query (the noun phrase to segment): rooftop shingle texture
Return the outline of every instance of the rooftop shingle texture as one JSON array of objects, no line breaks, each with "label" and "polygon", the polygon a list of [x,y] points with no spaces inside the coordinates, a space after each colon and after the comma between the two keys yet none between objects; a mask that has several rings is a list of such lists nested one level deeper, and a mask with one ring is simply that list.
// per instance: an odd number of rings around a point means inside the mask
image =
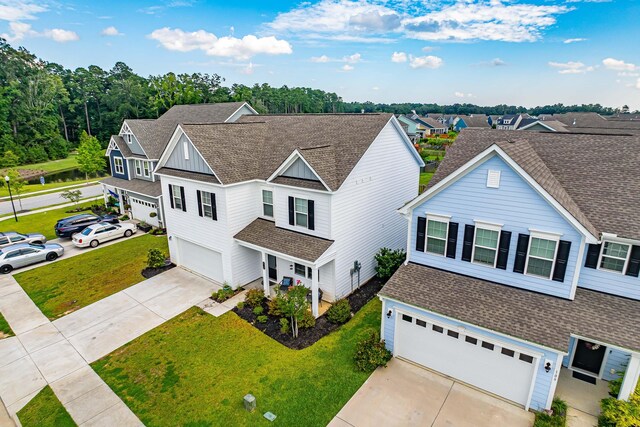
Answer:
[{"label": "rooftop shingle texture", "polygon": [[333,241],[312,236],[278,227],[276,227],[274,222],[259,218],[255,220],[234,236],[235,239],[300,259],[310,262],[315,262],[320,256],[326,252],[333,243]]},{"label": "rooftop shingle texture", "polygon": [[274,179],[271,182],[279,184],[297,187],[317,190],[326,191],[326,189],[320,181],[316,181],[304,179],[295,178],[284,176],[279,176]]},{"label": "rooftop shingle texture", "polygon": [[118,149],[122,154],[125,158],[134,156],[134,155],[131,151],[126,143],[121,136],[117,135],[112,135],[111,138],[115,143]]},{"label": "rooftop shingle texture", "polygon": [[433,118],[429,117],[419,117],[419,120],[425,124],[432,128],[436,128],[440,129],[442,128],[446,128],[446,125],[443,124],[437,120]]},{"label": "rooftop shingle texture", "polygon": [[597,129],[602,130],[606,129],[611,130],[625,130],[632,133],[640,132],[640,121],[631,121],[609,120],[596,113],[561,113],[563,114],[544,115],[545,120],[557,120],[563,123],[569,128]]},{"label": "rooftop shingle texture", "polygon": [[120,188],[143,195],[156,198],[163,194],[160,181],[152,182],[139,179],[126,180],[114,177],[107,177],[100,182],[102,183],[111,186]]},{"label": "rooftop shingle texture", "polygon": [[433,186],[487,148],[494,144],[498,145],[559,203],[597,238],[601,232],[614,233],[621,237],[640,239],[640,201],[636,187],[640,174],[640,135],[631,136],[548,133],[528,133],[508,131],[465,129],[450,148],[429,184]]},{"label": "rooftop shingle texture", "polygon": [[401,266],[380,292],[380,295],[401,301],[430,311],[568,353],[569,337],[573,334],[636,351],[640,351],[640,335],[637,328],[640,323],[640,301],[633,300],[579,288],[573,301],[498,284],[412,263]]},{"label": "rooftop shingle texture", "polygon": [[157,171],[158,174],[172,176],[180,178],[192,179],[193,180],[212,183],[219,184],[218,179],[213,175],[175,169],[163,167]]},{"label": "rooftop shingle texture", "polygon": [[470,128],[489,128],[491,127],[488,122],[488,116],[484,115],[474,115],[472,116],[460,116],[460,118],[464,120],[465,124]]}]

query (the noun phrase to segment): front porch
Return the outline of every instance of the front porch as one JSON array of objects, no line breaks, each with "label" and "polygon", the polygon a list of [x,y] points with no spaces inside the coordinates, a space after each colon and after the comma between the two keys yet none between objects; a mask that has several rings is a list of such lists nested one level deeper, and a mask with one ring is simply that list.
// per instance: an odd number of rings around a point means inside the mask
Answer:
[{"label": "front porch", "polygon": [[[333,304],[323,298],[319,298],[318,317],[323,315]],[[275,298],[279,290],[280,284],[273,281],[269,281],[269,294],[267,298],[271,299]],[[248,284],[243,287],[246,289],[259,289],[264,290],[263,278],[259,278]],[[322,290],[322,285],[320,285],[319,289]],[[325,295],[323,291],[323,297]]]},{"label": "front porch", "polygon": [[609,393],[608,382],[600,379],[595,380],[595,385],[580,379],[574,378],[572,370],[562,367],[560,373],[556,390],[555,396],[565,401],[568,406],[592,417],[597,418],[600,413],[600,401],[605,398],[609,397]]}]

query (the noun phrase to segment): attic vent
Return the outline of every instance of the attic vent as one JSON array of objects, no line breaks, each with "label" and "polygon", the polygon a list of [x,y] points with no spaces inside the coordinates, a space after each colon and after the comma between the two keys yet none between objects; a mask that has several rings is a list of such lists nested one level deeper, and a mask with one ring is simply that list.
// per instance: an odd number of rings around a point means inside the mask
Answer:
[{"label": "attic vent", "polygon": [[499,188],[500,184],[500,181],[501,171],[497,170],[490,170],[488,171],[487,180],[487,184],[486,184],[488,188]]}]

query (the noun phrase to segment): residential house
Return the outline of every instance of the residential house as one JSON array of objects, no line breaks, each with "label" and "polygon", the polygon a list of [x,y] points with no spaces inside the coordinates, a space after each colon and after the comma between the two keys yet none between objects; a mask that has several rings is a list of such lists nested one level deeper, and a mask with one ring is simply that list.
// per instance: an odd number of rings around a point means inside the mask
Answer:
[{"label": "residential house", "polygon": [[424,133],[423,126],[416,121],[410,118],[406,115],[396,115],[397,119],[405,131],[410,140],[414,143],[423,137]]},{"label": "residential house", "polygon": [[516,130],[519,126],[522,120],[529,117],[528,115],[518,114],[509,114],[498,117],[496,124],[496,129],[501,130]]},{"label": "residential house", "polygon": [[235,123],[213,124],[182,124],[177,126],[156,168],[156,175],[161,178],[171,259],[178,265],[220,283],[229,283],[234,289],[260,279],[266,295],[271,295],[284,278],[290,278],[310,288],[313,315],[318,315],[321,301],[332,302],[349,294],[375,275],[374,255],[382,247],[397,249],[406,247],[406,226],[395,210],[418,194],[419,170],[424,164],[396,118],[390,114],[308,114],[289,115],[242,116]]},{"label": "residential house", "polygon": [[452,125],[454,130],[458,132],[466,128],[482,128],[487,129],[491,127],[488,121],[489,117],[485,115],[478,115],[473,114],[473,115],[458,115]]},{"label": "residential house", "polygon": [[[586,388],[597,382],[615,379],[626,368],[619,397],[626,400],[635,388],[640,372],[640,205],[634,185],[639,180],[640,136],[539,133],[525,136],[516,131],[470,130],[462,132],[437,170],[426,191],[399,210],[408,221],[409,240],[407,261],[378,293],[382,301],[382,336],[392,353],[523,406],[538,410],[549,409],[560,377],[574,381],[568,373],[588,381]],[[594,164],[607,173],[591,173]]]},{"label": "residential house", "polygon": [[127,213],[131,217],[157,227],[164,226],[164,213],[160,183],[153,172],[162,153],[177,124],[187,121],[198,123],[215,123],[232,122],[246,114],[257,114],[253,108],[244,102],[186,105],[175,105],[156,120],[125,119],[118,135],[111,136],[106,155],[109,159],[112,176],[102,180],[105,202],[111,197],[115,198],[121,214]]},{"label": "residential house", "polygon": [[423,125],[424,131],[423,137],[427,137],[435,135],[445,134],[448,132],[449,126],[446,124],[444,124],[439,121],[429,117],[414,117],[413,119],[419,123]]}]

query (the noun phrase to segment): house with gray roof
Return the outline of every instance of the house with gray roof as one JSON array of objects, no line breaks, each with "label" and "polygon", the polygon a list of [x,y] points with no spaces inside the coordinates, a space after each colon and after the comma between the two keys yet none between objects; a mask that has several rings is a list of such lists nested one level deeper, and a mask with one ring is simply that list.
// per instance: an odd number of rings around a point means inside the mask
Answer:
[{"label": "house with gray roof", "polygon": [[393,114],[293,114],[289,115],[245,115],[232,123],[184,123],[177,126],[158,162],[155,173],[160,179],[171,258],[174,263],[221,284],[226,283],[235,288],[254,282],[259,283],[267,296],[271,296],[280,284],[299,283],[310,288],[312,313],[316,316],[332,302],[348,295],[376,274],[374,256],[381,247],[400,249],[406,246],[407,235],[404,221],[395,210],[418,194],[419,170],[424,164],[399,122]]},{"label": "house with gray roof", "polygon": [[[398,210],[408,223],[407,260],[379,292],[383,302],[381,334],[393,354],[504,398],[526,409],[548,410],[556,394],[571,402],[578,390],[594,399],[587,404],[597,408],[600,399],[608,397],[607,381],[621,379],[619,399],[629,399],[640,376],[640,204],[635,185],[640,179],[640,136],[506,131],[469,129],[462,132],[443,160],[425,192]],[[608,173],[593,173],[594,165]]]},{"label": "house with gray roof", "polygon": [[105,203],[111,197],[116,200],[116,204],[121,213],[156,227],[164,227],[164,213],[160,180],[154,175],[154,170],[161,155],[178,123],[216,123],[233,122],[243,115],[257,113],[249,104],[242,102],[186,105],[175,105],[157,119],[128,119],[124,121],[119,133],[111,137],[106,154],[110,161],[111,176],[102,180]]}]

